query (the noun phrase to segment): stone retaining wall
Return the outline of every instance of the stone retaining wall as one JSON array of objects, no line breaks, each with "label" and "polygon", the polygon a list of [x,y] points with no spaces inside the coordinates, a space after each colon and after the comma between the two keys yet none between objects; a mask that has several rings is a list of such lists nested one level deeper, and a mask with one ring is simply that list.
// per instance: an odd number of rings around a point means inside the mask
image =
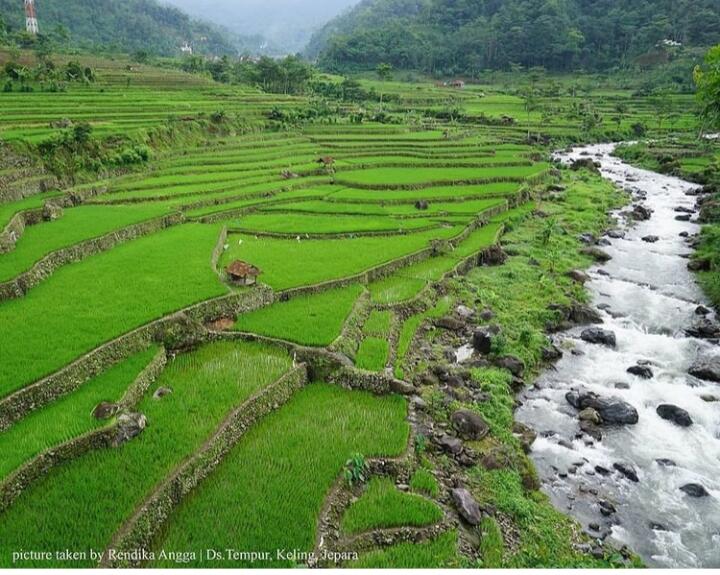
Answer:
[{"label": "stone retaining wall", "polygon": [[373,308],[368,290],[364,290],[355,303],[349,315],[346,319],[344,323],[341,335],[330,345],[328,349],[342,353],[348,357],[354,359],[361,340],[363,339],[363,328]]},{"label": "stone retaining wall", "polygon": [[169,316],[156,320],[119,337],[98,347],[62,369],[0,400],[0,432],[5,430],[28,414],[75,390],[90,379],[131,355],[146,349],[155,341],[163,341],[164,335],[173,325],[188,319],[203,324],[224,317],[233,316],[260,308],[273,302],[273,294],[269,289],[257,289],[234,293],[194,305]]},{"label": "stone retaining wall", "polygon": [[224,278],[224,273],[218,268],[218,264],[225,250],[225,247],[227,240],[228,231],[227,226],[223,226],[219,235],[219,237],[213,250],[211,257],[211,266],[214,272],[217,273],[222,281]]},{"label": "stone retaining wall", "polygon": [[115,425],[93,431],[46,451],[25,464],[0,483],[0,514],[6,509],[35,481],[47,474],[55,467],[65,462],[73,459],[93,450],[110,447],[116,436],[116,430]]},{"label": "stone retaining wall", "polygon": [[335,184],[363,190],[420,190],[433,187],[444,186],[483,185],[498,183],[521,183],[537,181],[548,173],[548,169],[538,174],[527,178],[523,177],[510,176],[479,178],[472,178],[457,180],[440,180],[432,182],[425,182],[414,184],[368,184],[344,181],[340,178],[335,178]]},{"label": "stone retaining wall", "polygon": [[183,214],[177,213],[137,224],[50,253],[33,265],[31,269],[21,274],[12,280],[0,284],[0,302],[6,300],[24,296],[28,291],[49,277],[57,269],[65,265],[82,260],[90,256],[110,249],[118,245],[184,222]]},{"label": "stone retaining wall", "polygon": [[372,372],[362,370],[352,367],[342,367],[329,376],[328,382],[347,389],[367,391],[377,395],[399,394],[408,396],[414,393],[415,389],[412,385],[384,373]]},{"label": "stone retaining wall", "polygon": [[[217,468],[224,458],[250,428],[260,420],[287,402],[295,392],[307,384],[308,378],[306,367],[301,365],[261,391],[230,414],[216,432],[192,458],[175,471],[171,477],[162,483],[129,521],[117,534],[108,548],[119,552],[146,549],[150,550],[154,540],[174,511],[186,496]],[[100,565],[106,567],[141,567],[141,562],[123,562],[110,560],[106,551]]]},{"label": "stone retaining wall", "polygon": [[[264,201],[259,203],[223,211],[221,211],[198,218],[201,223],[215,223],[239,217],[257,211],[258,207],[270,205]],[[273,201],[271,205],[279,205],[287,203],[294,203],[300,201],[322,200],[326,196],[319,195],[317,196],[305,196],[301,198],[289,198]]]},{"label": "stone retaining wall", "polygon": [[299,237],[306,240],[315,240],[346,239],[360,237],[389,237],[426,232],[440,227],[440,224],[432,224],[425,226],[403,230],[388,230],[366,231],[327,233],[300,233],[266,232],[258,230],[239,228],[230,228],[230,233],[277,239],[289,239],[293,240]]},{"label": "stone retaining wall", "polygon": [[37,209],[26,210],[15,214],[0,233],[0,254],[7,253],[13,250],[17,242],[24,232],[26,227],[38,223],[42,220],[43,208],[35,208]]},{"label": "stone retaining wall", "polygon": [[121,409],[131,409],[138,405],[150,387],[160,375],[166,367],[168,359],[166,350],[162,347],[150,362],[136,378],[126,391],[123,397],[118,403]]}]

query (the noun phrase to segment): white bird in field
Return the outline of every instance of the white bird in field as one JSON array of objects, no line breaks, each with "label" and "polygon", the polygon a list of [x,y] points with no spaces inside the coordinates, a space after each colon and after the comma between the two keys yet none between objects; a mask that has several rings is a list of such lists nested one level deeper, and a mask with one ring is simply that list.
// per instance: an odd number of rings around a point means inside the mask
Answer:
[{"label": "white bird in field", "polygon": [[238,245],[242,245],[243,244],[243,240],[241,239],[238,240]]},{"label": "white bird in field", "polygon": [[296,237],[296,241],[299,242],[301,241],[301,237],[299,235]]}]

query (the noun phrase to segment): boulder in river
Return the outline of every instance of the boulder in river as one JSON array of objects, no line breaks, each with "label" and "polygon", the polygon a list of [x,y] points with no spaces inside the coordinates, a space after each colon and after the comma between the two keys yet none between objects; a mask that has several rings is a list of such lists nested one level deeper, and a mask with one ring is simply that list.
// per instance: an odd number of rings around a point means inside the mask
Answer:
[{"label": "boulder in river", "polygon": [[571,306],[569,313],[569,320],[578,325],[599,324],[603,322],[602,317],[598,311],[587,305],[576,303]]},{"label": "boulder in river", "polygon": [[568,272],[567,275],[569,277],[574,281],[581,284],[584,284],[590,280],[590,277],[584,271],[575,269]]},{"label": "boulder in river", "polygon": [[577,409],[584,410],[589,407],[595,410],[600,416],[604,424],[637,424],[639,417],[637,410],[630,404],[618,398],[613,397],[609,398],[603,398],[592,392],[580,391],[571,391],[566,394],[566,400]]},{"label": "boulder in river", "polygon": [[710,495],[704,486],[696,483],[691,483],[681,486],[680,490],[687,494],[689,496],[695,498],[699,498],[706,497]]},{"label": "boulder in river", "polygon": [[602,329],[603,328],[589,328],[582,331],[580,338],[584,341],[594,344],[600,344],[612,347],[616,347],[616,337],[614,332]]},{"label": "boulder in river", "polygon": [[466,409],[461,409],[454,412],[450,418],[453,428],[457,431],[459,435],[467,439],[474,440],[480,440],[487,436],[490,430],[488,425],[482,417],[476,412]]},{"label": "boulder in river", "polygon": [[698,317],[685,331],[687,335],[701,339],[713,339],[720,338],[720,324],[713,320],[706,317]]},{"label": "boulder in river", "polygon": [[659,237],[656,235],[648,235],[641,238],[643,242],[650,243],[655,243],[659,241]]},{"label": "boulder in river", "polygon": [[632,465],[625,463],[621,462],[617,462],[613,464],[614,469],[616,470],[628,479],[633,482],[639,482],[639,478],[635,469]]},{"label": "boulder in river", "polygon": [[469,491],[463,488],[452,489],[451,496],[461,518],[471,526],[475,526],[479,525],[482,519],[482,513],[478,504]]},{"label": "boulder in river", "polygon": [[640,364],[629,367],[626,372],[644,379],[652,379],[654,375],[652,369],[645,365],[638,365]]},{"label": "boulder in river", "polygon": [[681,427],[690,427],[693,423],[692,419],[687,411],[677,406],[670,404],[662,404],[657,407],[656,412],[661,418],[672,422]]},{"label": "boulder in river", "polygon": [[580,254],[581,253],[590,257],[594,259],[595,261],[603,263],[610,261],[613,258],[608,253],[598,247],[594,246],[589,246],[580,250]]},{"label": "boulder in river", "polygon": [[652,210],[640,204],[637,204],[632,207],[631,215],[634,220],[641,221],[645,221],[650,219],[652,215]]},{"label": "boulder in river", "polygon": [[596,425],[602,424],[602,420],[600,415],[594,408],[588,407],[580,411],[577,418],[581,421],[587,421]]},{"label": "boulder in river", "polygon": [[701,355],[694,361],[689,370],[689,374],[700,379],[720,383],[720,356]]}]

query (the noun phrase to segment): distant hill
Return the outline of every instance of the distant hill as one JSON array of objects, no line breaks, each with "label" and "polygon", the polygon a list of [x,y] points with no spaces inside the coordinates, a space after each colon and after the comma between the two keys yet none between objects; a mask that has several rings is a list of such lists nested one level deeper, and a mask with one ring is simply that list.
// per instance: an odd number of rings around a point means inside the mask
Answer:
[{"label": "distant hill", "polygon": [[[222,30],[210,24],[193,20],[179,9],[159,4],[154,0],[36,0],[37,11],[41,33],[60,36],[66,31],[71,45],[89,49],[101,47],[117,51],[132,52],[143,50],[160,55],[176,55],[180,53],[180,47],[186,42],[190,43],[196,52],[207,54],[233,54],[237,52],[235,44]],[[0,0],[0,16],[12,30],[24,30],[24,10],[22,0]]]},{"label": "distant hill", "polygon": [[554,71],[578,70],[607,70],[639,61],[648,63],[666,58],[683,46],[708,46],[720,42],[720,5],[717,0],[364,0],[353,9],[330,22],[313,37],[306,51],[309,57],[319,57],[320,64],[327,69],[339,71],[371,69],[383,61],[401,69],[413,69],[440,75],[476,75],[485,69],[508,69],[514,64],[526,67],[541,66]]},{"label": "distant hill", "polygon": [[221,25],[238,34],[245,36],[262,36],[266,41],[263,51],[268,53],[281,54],[295,53],[302,50],[310,39],[312,34],[323,25],[352,5],[357,4],[358,0],[161,0],[178,7],[199,18]]}]

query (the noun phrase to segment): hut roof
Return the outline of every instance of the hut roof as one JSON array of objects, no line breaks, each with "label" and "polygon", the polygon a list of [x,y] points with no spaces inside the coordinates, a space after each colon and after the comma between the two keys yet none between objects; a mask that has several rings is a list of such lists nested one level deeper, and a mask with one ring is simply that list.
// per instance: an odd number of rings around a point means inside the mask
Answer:
[{"label": "hut roof", "polygon": [[229,275],[236,277],[256,277],[262,272],[256,267],[240,260],[236,260],[227,266],[226,271]]}]

